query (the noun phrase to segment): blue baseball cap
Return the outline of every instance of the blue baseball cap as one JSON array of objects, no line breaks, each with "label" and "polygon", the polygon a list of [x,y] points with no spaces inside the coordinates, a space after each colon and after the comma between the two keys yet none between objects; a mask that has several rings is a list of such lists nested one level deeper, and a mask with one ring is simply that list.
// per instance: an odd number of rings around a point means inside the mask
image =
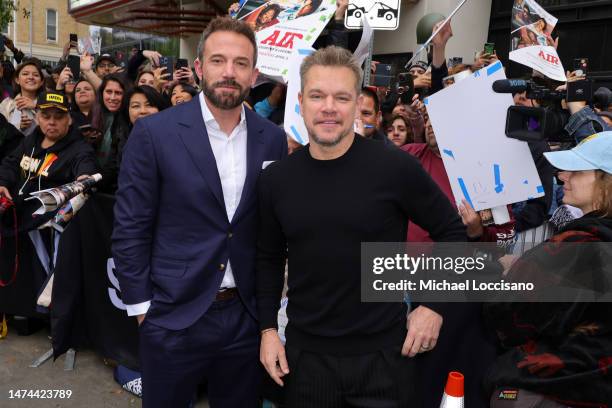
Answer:
[{"label": "blue baseball cap", "polygon": [[543,153],[545,157],[552,165],[560,170],[569,171],[600,170],[612,174],[612,131],[608,131],[595,134],[584,139],[577,146],[570,150]]}]

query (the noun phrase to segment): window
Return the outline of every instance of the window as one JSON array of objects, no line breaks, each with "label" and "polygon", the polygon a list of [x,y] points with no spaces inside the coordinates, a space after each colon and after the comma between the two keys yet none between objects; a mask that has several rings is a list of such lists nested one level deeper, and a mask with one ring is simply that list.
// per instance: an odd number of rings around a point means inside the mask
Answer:
[{"label": "window", "polygon": [[56,42],[57,40],[57,11],[53,9],[46,9],[46,21],[47,41],[51,41]]}]

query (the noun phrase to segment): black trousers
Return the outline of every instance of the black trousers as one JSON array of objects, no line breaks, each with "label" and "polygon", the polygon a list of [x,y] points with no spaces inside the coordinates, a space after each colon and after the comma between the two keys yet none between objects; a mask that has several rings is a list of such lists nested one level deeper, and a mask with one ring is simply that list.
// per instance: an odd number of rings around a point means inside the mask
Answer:
[{"label": "black trousers", "polygon": [[304,351],[288,346],[286,350],[290,373],[286,378],[286,407],[291,408],[338,408],[342,407],[389,408],[417,407],[416,398],[413,360],[401,356],[401,345],[395,348],[354,356],[333,356]]}]

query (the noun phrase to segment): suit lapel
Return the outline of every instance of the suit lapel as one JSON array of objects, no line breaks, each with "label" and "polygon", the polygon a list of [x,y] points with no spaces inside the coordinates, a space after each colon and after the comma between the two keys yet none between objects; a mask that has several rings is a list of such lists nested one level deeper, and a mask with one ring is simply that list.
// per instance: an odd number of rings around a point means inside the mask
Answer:
[{"label": "suit lapel", "polygon": [[238,220],[246,209],[251,194],[254,194],[254,191],[264,158],[264,154],[265,148],[262,122],[257,120],[256,113],[245,107],[245,113],[247,124],[247,169],[245,181],[241,196],[240,202],[232,221]]},{"label": "suit lapel", "polygon": [[225,207],[222,188],[216,162],[203,118],[200,103],[198,97],[194,97],[189,103],[189,109],[183,110],[179,123],[182,127],[179,132],[180,137],[188,152],[203,178],[204,178],[213,194],[225,212]]}]

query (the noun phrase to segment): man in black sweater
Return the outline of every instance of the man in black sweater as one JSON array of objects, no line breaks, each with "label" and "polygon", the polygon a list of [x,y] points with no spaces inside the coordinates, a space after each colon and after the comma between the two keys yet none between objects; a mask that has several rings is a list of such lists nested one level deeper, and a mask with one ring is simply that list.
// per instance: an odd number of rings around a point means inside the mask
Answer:
[{"label": "man in black sweater", "polygon": [[[286,403],[290,408],[327,406],[404,407],[414,403],[413,363],[407,357],[434,348],[443,318],[430,307],[419,306],[406,317],[406,305],[402,303],[362,303],[360,299],[360,243],[365,242],[404,242],[409,219],[421,226],[437,241],[465,241],[465,228],[448,200],[413,157],[378,142],[355,136],[353,128],[360,91],[361,71],[348,51],[334,46],[319,50],[305,59],[301,67],[302,89],[299,95],[301,110],[310,138],[310,144],[284,160],[267,166],[260,179],[260,221],[256,269],[258,310],[262,334],[260,358],[271,377],[281,386],[287,380]],[[277,333],[277,318],[287,255],[289,259],[288,318],[286,352]]]}]

